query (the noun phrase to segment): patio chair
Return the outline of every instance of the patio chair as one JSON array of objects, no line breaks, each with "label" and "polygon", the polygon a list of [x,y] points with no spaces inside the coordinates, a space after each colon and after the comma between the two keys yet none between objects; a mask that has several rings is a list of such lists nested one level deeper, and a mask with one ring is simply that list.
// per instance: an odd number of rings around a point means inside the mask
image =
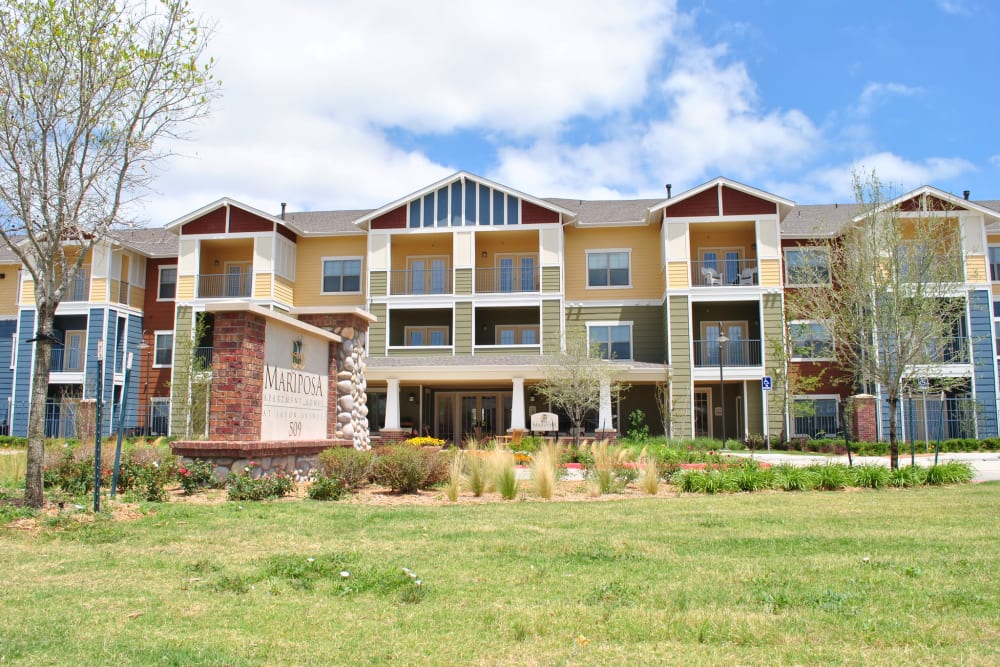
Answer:
[{"label": "patio chair", "polygon": [[702,277],[703,284],[711,286],[714,285],[722,285],[723,283],[721,274],[713,268],[707,267],[702,267],[700,270]]},{"label": "patio chair", "polygon": [[757,268],[749,268],[741,271],[739,278],[739,285],[752,285],[757,284]]}]

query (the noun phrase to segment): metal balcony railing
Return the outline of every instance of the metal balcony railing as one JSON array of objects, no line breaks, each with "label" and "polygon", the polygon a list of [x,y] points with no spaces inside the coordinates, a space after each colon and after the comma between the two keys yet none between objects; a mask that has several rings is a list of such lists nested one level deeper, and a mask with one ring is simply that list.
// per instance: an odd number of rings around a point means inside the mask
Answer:
[{"label": "metal balcony railing", "polygon": [[485,268],[477,268],[475,272],[475,292],[480,293],[514,293],[535,292],[539,291],[539,267],[513,267]]},{"label": "metal balcony railing", "polygon": [[758,263],[757,259],[730,259],[722,258],[715,261],[692,261],[692,285],[708,287],[741,286],[751,286],[759,284]]},{"label": "metal balcony railing", "polygon": [[721,354],[721,366],[728,367],[761,366],[762,362],[761,355],[761,340],[729,340],[721,344],[716,340],[693,340],[694,361],[695,367],[719,367]]},{"label": "metal balcony railing", "polygon": [[61,347],[52,347],[50,353],[50,372],[83,372],[84,368],[84,351],[77,349],[68,349]]},{"label": "metal balcony railing", "polygon": [[838,417],[835,415],[811,415],[807,416],[794,416],[794,429],[793,433],[796,435],[805,435],[811,438],[833,437],[837,437],[839,432]]},{"label": "metal balcony railing", "polygon": [[924,350],[930,363],[945,364],[960,364],[969,363],[968,339],[964,337],[943,337],[925,342]]},{"label": "metal balcony railing", "polygon": [[413,270],[398,270],[390,271],[390,295],[445,295],[453,293],[453,281],[451,268],[432,268]]},{"label": "metal balcony railing", "polygon": [[249,297],[251,293],[252,281],[252,274],[248,273],[238,274],[198,274],[198,298],[226,298]]},{"label": "metal balcony railing", "polygon": [[198,370],[212,370],[213,352],[213,347],[209,346],[202,346],[200,347],[195,347],[192,352],[194,368]]}]

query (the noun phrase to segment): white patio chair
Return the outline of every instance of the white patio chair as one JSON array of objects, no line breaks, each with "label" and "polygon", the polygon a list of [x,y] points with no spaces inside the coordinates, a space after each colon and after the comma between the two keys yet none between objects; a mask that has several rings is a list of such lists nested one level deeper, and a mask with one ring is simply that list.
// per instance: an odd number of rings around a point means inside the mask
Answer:
[{"label": "white patio chair", "polygon": [[711,286],[714,285],[722,285],[723,283],[721,274],[713,268],[707,267],[702,267],[700,270],[702,277],[703,284]]}]

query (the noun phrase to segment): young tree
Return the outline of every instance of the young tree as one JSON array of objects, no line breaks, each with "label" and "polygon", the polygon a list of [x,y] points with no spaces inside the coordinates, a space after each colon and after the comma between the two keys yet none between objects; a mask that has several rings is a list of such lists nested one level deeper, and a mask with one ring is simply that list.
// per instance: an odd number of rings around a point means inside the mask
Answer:
[{"label": "young tree", "polygon": [[122,208],[139,196],[152,179],[151,164],[166,154],[161,145],[164,139],[177,138],[184,124],[205,114],[218,86],[212,79],[212,61],[203,62],[209,27],[192,14],[185,0],[7,0],[0,11],[0,236],[17,256],[34,285],[37,315],[29,424],[29,439],[25,502],[37,508],[43,503],[42,475],[44,410],[48,387],[54,312],[79,272],[88,252],[117,226],[126,226]]},{"label": "young tree", "polygon": [[599,409],[602,383],[609,387],[612,397],[621,392],[623,387],[617,379],[613,362],[600,358],[589,346],[585,335],[567,335],[566,351],[552,358],[544,369],[545,379],[534,388],[535,393],[555,407],[564,411],[573,425],[574,443],[578,445],[580,428],[587,414]]},{"label": "young tree", "polygon": [[948,350],[954,348],[955,334],[966,310],[965,296],[956,287],[962,283],[962,252],[957,216],[949,213],[947,202],[926,196],[915,202],[894,203],[874,173],[864,176],[855,175],[854,187],[860,212],[835,240],[822,244],[830,256],[827,279],[802,281],[829,285],[801,288],[789,293],[787,303],[791,319],[809,319],[824,326],[830,338],[815,339],[810,343],[828,346],[840,367],[850,372],[857,387],[880,387],[888,406],[891,467],[897,468],[899,451],[897,424],[900,401],[908,385],[919,376],[940,376],[934,368],[950,361]]}]

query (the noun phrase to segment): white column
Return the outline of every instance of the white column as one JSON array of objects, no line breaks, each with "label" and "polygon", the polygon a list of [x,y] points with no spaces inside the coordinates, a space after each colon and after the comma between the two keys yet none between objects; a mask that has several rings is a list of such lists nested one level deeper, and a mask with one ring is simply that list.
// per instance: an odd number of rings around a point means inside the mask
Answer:
[{"label": "white column", "polygon": [[386,404],[384,429],[393,430],[398,430],[400,427],[399,392],[399,380],[391,377],[388,381]]},{"label": "white column", "polygon": [[599,410],[599,417],[597,431],[610,431],[614,429],[612,422],[612,415],[611,394],[610,381],[607,379],[602,379],[600,383]]},{"label": "white column", "polygon": [[524,378],[513,378],[512,411],[510,430],[526,430],[525,421],[524,392]]}]

